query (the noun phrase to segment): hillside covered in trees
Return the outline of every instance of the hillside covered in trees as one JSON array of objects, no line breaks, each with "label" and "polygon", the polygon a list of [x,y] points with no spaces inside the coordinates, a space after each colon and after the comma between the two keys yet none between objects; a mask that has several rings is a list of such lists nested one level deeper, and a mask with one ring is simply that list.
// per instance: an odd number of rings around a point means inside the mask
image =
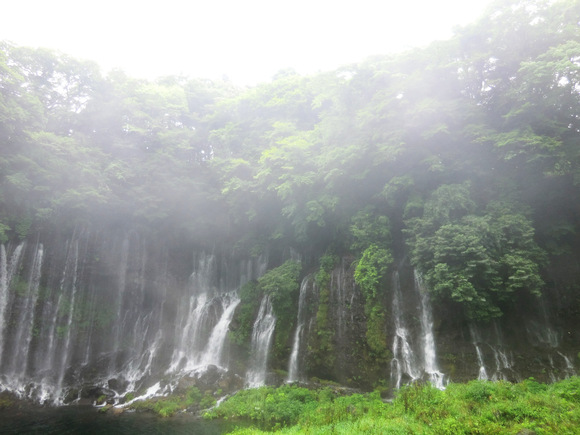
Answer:
[{"label": "hillside covered in trees", "polygon": [[[277,321],[272,367],[285,370],[298,320],[300,280],[309,275],[318,292],[311,304],[316,326],[309,344],[308,371],[321,377],[338,378],[332,357],[339,332],[330,326],[333,272],[342,263],[357,293],[349,303],[360,305],[360,313],[351,316],[368,382],[379,380],[394,355],[389,337],[393,315],[389,303],[394,269],[417,271],[437,313],[453,317],[454,325],[487,324],[535,305],[545,305],[548,319],[558,319],[554,327],[572,359],[580,349],[577,327],[580,313],[580,22],[580,3],[573,0],[499,2],[474,24],[458,29],[454,38],[395,55],[378,56],[328,72],[304,77],[290,70],[281,71],[269,82],[243,89],[228,83],[174,76],[148,81],[134,79],[117,70],[103,76],[97,65],[44,49],[35,49],[0,43],[0,236],[5,259],[2,333],[10,331],[8,309],[25,291],[9,273],[15,247],[22,241],[49,243],[60,236],[96,230],[102,240],[112,240],[121,232],[137,233],[162,243],[170,258],[189,257],[194,250],[254,259],[267,255],[267,273],[249,274],[228,332],[232,348],[248,349],[262,295],[269,295]],[[66,309],[55,321],[55,330],[89,318],[95,328],[108,320],[89,313],[73,289]],[[74,332],[62,329],[60,338],[68,344],[82,328]],[[54,274],[38,280],[46,287],[60,279]],[[451,367],[455,357],[448,349],[446,364]],[[170,262],[169,271],[186,269]],[[94,262],[103,261],[103,255],[91,254]],[[114,308],[103,317],[114,318]]]}]

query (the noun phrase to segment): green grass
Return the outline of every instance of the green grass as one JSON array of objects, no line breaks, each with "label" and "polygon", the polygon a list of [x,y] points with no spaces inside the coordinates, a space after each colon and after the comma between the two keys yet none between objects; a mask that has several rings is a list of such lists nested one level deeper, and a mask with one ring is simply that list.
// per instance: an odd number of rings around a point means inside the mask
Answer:
[{"label": "green grass", "polygon": [[415,384],[402,388],[391,403],[384,402],[378,393],[344,395],[339,390],[327,388],[315,390],[286,385],[278,388],[268,387],[241,391],[205,414],[205,418],[227,420],[240,425],[235,434],[259,434],[273,432],[288,434],[501,434],[533,433],[538,434],[580,434],[580,378],[575,377],[549,385],[541,384],[531,378],[515,385],[507,382],[473,381],[466,384],[450,384],[444,392],[426,384]]},{"label": "green grass", "polygon": [[184,411],[191,408],[200,408],[204,409],[215,405],[216,401],[210,393],[202,395],[199,389],[195,387],[191,387],[184,394],[176,394],[166,397],[152,399],[134,402],[128,408],[140,411],[151,411],[162,417],[169,417],[178,412]]}]

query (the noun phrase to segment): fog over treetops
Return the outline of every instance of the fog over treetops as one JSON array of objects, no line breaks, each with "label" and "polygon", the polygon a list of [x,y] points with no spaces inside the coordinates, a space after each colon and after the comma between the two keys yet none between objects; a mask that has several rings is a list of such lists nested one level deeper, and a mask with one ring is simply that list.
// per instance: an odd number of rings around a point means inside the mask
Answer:
[{"label": "fog over treetops", "polygon": [[387,265],[407,255],[438,299],[459,306],[467,318],[487,319],[501,316],[506,305],[522,294],[536,296],[562,281],[571,309],[578,309],[580,173],[580,3],[565,1],[509,2],[459,30],[452,39],[395,55],[378,56],[328,72],[303,77],[291,70],[280,71],[270,82],[242,90],[227,82],[173,76],[151,81],[136,79],[116,70],[103,77],[97,65],[44,49],[32,49],[3,42],[0,58],[0,241],[4,243],[58,228],[92,225],[107,228],[133,228],[209,247],[218,245],[249,254],[292,247],[313,260],[328,252],[353,256],[359,263],[358,285],[372,296],[375,272],[381,278]]}]

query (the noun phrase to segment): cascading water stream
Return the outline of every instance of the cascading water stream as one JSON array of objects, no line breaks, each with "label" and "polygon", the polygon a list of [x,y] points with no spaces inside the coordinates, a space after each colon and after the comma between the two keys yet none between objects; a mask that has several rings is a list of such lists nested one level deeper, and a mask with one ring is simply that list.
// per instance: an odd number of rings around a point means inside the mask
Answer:
[{"label": "cascading water stream", "polygon": [[493,321],[493,329],[495,333],[497,344],[494,345],[488,344],[493,353],[496,369],[491,379],[495,381],[500,380],[509,380],[508,373],[512,372],[513,358],[510,352],[506,350],[503,341],[503,335],[497,321]]},{"label": "cascading water stream", "polygon": [[180,328],[179,335],[179,342],[175,349],[171,365],[168,372],[174,372],[178,370],[188,361],[194,361],[198,351],[197,346],[201,338],[202,327],[207,321],[210,306],[208,303],[207,293],[202,293],[196,296],[193,295],[189,297],[188,305],[184,303],[185,313],[180,312],[178,318],[185,318],[185,325]]},{"label": "cascading water stream", "polygon": [[[55,404],[68,403],[94,390],[118,400],[128,392],[162,394],[171,390],[181,378],[216,371],[225,372],[229,365],[227,333],[240,299],[236,290],[240,284],[257,278],[265,269],[265,260],[251,260],[196,253],[191,272],[192,256],[180,263],[159,240],[146,239],[134,232],[107,234],[76,230],[71,238],[57,237],[49,243],[31,242],[0,246],[0,388],[42,402]],[[394,388],[414,379],[425,379],[442,389],[443,377],[437,365],[431,308],[419,276],[415,275],[415,287],[402,288],[397,272],[393,276],[391,381]],[[576,374],[573,359],[567,356],[572,348],[562,346],[570,339],[550,323],[547,310],[524,320],[521,334],[528,337],[530,355],[540,355],[532,361],[537,374],[545,365],[544,378],[554,380]],[[344,264],[331,272],[329,316],[335,339],[335,366],[349,370],[356,361],[344,357],[346,348],[356,337],[360,321],[356,291]],[[522,362],[513,358],[518,344],[504,345],[498,322],[484,329],[482,325],[471,329],[472,361],[479,366],[479,378],[518,380]],[[308,334],[314,331],[315,318],[308,310],[309,297],[313,296],[314,280],[310,276],[301,283],[297,317],[288,364],[288,383],[302,379]],[[268,299],[263,299],[254,327],[251,367],[246,367],[247,385],[262,385],[266,380],[273,316]],[[243,385],[238,376],[238,388]]]},{"label": "cascading water stream", "polygon": [[403,375],[407,375],[412,380],[420,378],[420,370],[417,364],[417,360],[410,344],[408,330],[404,323],[402,305],[402,296],[399,275],[398,271],[394,271],[392,280],[393,284],[393,294],[392,311],[395,329],[392,350],[393,354],[393,358],[391,362],[391,385],[398,390],[401,386]]},{"label": "cascading water stream", "polygon": [[470,325],[470,332],[472,339],[473,344],[475,348],[479,366],[478,380],[488,380],[489,378],[485,365],[482,351],[480,346],[481,340],[480,335],[478,331],[474,325]]},{"label": "cascading water stream", "polygon": [[562,353],[558,351],[557,354],[563,358],[565,365],[565,370],[564,368],[565,373],[565,377],[567,378],[571,376],[575,376],[576,372],[573,364],[571,360],[567,356]]},{"label": "cascading water stream", "polygon": [[336,341],[339,346],[345,342],[346,329],[348,312],[346,307],[349,305],[345,302],[348,300],[347,295],[347,287],[345,283],[345,269],[343,265],[340,267],[335,269],[331,272],[330,279],[331,277],[330,287],[334,305],[336,306]]},{"label": "cascading water stream", "polygon": [[122,320],[124,313],[124,298],[127,287],[126,282],[128,265],[129,249],[129,239],[127,235],[122,242],[120,250],[120,257],[117,269],[117,281],[118,279],[115,305],[116,309],[114,332],[114,337],[111,346],[110,372],[115,372],[117,367],[117,355],[121,343],[123,331],[123,324]]},{"label": "cascading water stream", "polygon": [[489,346],[493,353],[496,369],[491,379],[495,381],[500,380],[509,380],[506,374],[506,371],[510,370],[513,364],[510,355],[501,347],[489,345]]},{"label": "cascading water stream", "polygon": [[17,272],[20,262],[21,256],[25,243],[23,242],[16,247],[10,258],[4,245],[0,245],[0,362],[1,364],[4,354],[4,339],[3,339],[8,317],[7,308],[10,297],[9,291],[15,272]]},{"label": "cascading water stream", "polygon": [[189,310],[186,323],[179,345],[174,352],[171,365],[168,372],[184,371],[185,372],[197,370],[201,367],[210,365],[223,366],[223,352],[229,326],[240,300],[236,292],[231,292],[208,299],[207,294],[203,293],[196,297],[190,298]]},{"label": "cascading water stream", "polygon": [[[46,403],[61,404],[80,397],[81,390],[71,386],[89,385],[119,397],[129,391],[149,389],[168,372],[177,377],[188,374],[187,370],[210,365],[227,366],[227,332],[239,300],[235,285],[255,278],[265,270],[264,257],[258,261],[224,262],[218,273],[215,267],[215,256],[200,253],[189,286],[180,284],[168,272],[166,252],[133,233],[119,237],[113,234],[109,237],[78,230],[67,240],[60,239],[48,249],[41,243],[0,246],[0,345],[3,357],[0,361],[0,388]],[[167,391],[168,386],[166,381],[158,384],[158,392]],[[219,277],[229,270],[234,271],[231,276]],[[174,320],[163,320],[166,311]]]},{"label": "cascading water stream", "polygon": [[223,352],[230,324],[237,306],[241,302],[236,292],[232,292],[223,295],[222,300],[223,312],[218,322],[213,329],[210,336],[206,347],[203,352],[198,366],[202,366],[215,365],[221,367],[224,365],[224,357]]},{"label": "cascading water stream", "polygon": [[24,377],[27,364],[27,356],[29,352],[34,322],[34,309],[37,303],[39,294],[39,288],[44,251],[42,244],[39,244],[35,251],[27,288],[27,292],[24,296],[24,302],[19,314],[18,327],[13,339],[14,344],[13,357],[10,368],[13,378],[20,380]]},{"label": "cascading water stream", "polygon": [[428,376],[433,386],[439,389],[444,389],[444,375],[438,369],[436,357],[436,350],[433,331],[433,323],[429,295],[423,284],[421,275],[415,269],[414,273],[415,283],[415,288],[419,295],[421,302],[421,322],[424,348],[424,369]]},{"label": "cascading water stream", "polygon": [[217,312],[220,308],[218,298],[210,297],[208,293],[212,292],[211,279],[214,274],[216,260],[214,255],[208,255],[199,257],[197,265],[189,280],[189,295],[186,303],[180,305],[178,309],[175,333],[177,339],[168,373],[174,373],[186,367],[190,371],[198,365],[199,355],[203,350],[210,331],[217,323]]},{"label": "cascading water stream", "polygon": [[[63,276],[61,283],[61,293],[68,293],[68,299],[64,305],[63,311],[66,317],[66,321],[63,327],[64,337],[59,364],[59,373],[56,385],[56,392],[61,391],[65,374],[68,367],[71,350],[71,338],[73,331],[72,325],[75,305],[78,287],[77,284],[78,278],[79,256],[78,240],[72,243],[70,257],[70,270],[64,269]],[[71,281],[67,289],[66,279],[67,275],[71,277]]]},{"label": "cascading water stream", "polygon": [[265,384],[266,380],[268,362],[268,358],[271,346],[272,338],[276,323],[276,318],[273,313],[273,308],[270,300],[270,296],[266,295],[262,299],[257,317],[254,323],[251,344],[251,360],[250,367],[246,376],[246,384],[251,388],[259,387]]},{"label": "cascading water stream", "polygon": [[291,353],[289,361],[287,383],[295,382],[300,380],[300,367],[299,360],[303,333],[306,320],[305,303],[308,289],[311,284],[311,277],[307,276],[302,281],[300,288],[299,300],[297,318],[297,326],[295,331]]},{"label": "cascading water stream", "polygon": [[218,272],[218,265],[215,255],[199,255],[195,270],[190,277],[189,294],[186,302],[178,308],[175,332],[176,341],[170,365],[166,373],[181,373],[198,372],[210,365],[218,366],[224,368],[226,361],[225,351],[229,326],[240,300],[236,290],[221,292],[213,284],[218,281],[223,285],[240,286],[251,280],[260,276],[265,272],[267,263],[267,255],[262,255],[255,261],[246,261],[239,264],[238,271],[239,280],[216,279]]}]

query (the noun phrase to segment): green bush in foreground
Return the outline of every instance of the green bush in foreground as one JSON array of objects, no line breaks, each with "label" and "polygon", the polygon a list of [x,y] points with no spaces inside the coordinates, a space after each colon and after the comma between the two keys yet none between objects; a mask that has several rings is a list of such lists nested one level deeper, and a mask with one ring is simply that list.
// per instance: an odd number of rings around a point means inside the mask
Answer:
[{"label": "green bush in foreground", "polygon": [[205,408],[215,405],[215,399],[211,396],[207,394],[203,397],[198,387],[190,387],[187,391],[181,394],[176,394],[171,396],[146,400],[134,402],[130,405],[130,409],[142,411],[151,411],[162,417],[170,417],[176,413],[193,407],[194,408],[198,407]]},{"label": "green bush in foreground", "polygon": [[256,434],[274,431],[287,434],[351,434],[355,433],[374,434],[493,434],[515,434],[519,433],[540,434],[576,434],[580,425],[580,378],[574,377],[550,385],[540,384],[531,378],[515,385],[507,382],[473,381],[466,384],[450,384],[445,391],[441,391],[428,384],[414,384],[402,388],[391,403],[384,402],[378,393],[344,395],[337,390],[325,389],[315,391],[288,385],[278,388],[268,387],[241,391],[227,400],[218,407],[206,413],[205,418],[219,418],[239,423],[241,427],[233,433],[240,434]]}]

